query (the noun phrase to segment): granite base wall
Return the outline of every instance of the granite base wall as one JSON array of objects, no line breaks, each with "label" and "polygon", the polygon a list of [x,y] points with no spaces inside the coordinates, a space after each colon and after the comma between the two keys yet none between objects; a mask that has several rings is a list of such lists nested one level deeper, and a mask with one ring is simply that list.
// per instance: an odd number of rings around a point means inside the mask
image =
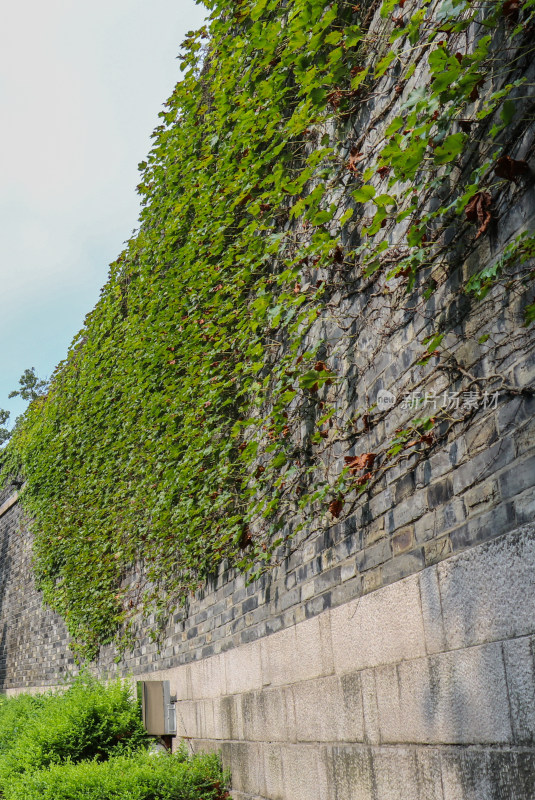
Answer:
[{"label": "granite base wall", "polygon": [[[535,793],[535,527],[532,523],[495,537],[406,577],[249,642],[244,642],[211,656],[186,660],[156,654],[147,670],[126,659],[114,669],[137,679],[169,680],[178,698],[178,732],[174,746],[184,739],[193,750],[219,750],[232,773],[234,800],[495,800],[532,800]],[[42,606],[29,572],[29,534],[12,523],[21,512],[16,502],[3,515],[4,569],[15,571],[19,580],[4,581],[2,599],[3,635],[2,666],[3,686],[8,695],[59,685],[74,667],[63,622]],[[103,676],[114,671],[103,657],[93,668]],[[5,622],[16,603],[27,610]],[[5,517],[11,515],[11,528],[6,528]]]},{"label": "granite base wall", "polygon": [[531,800],[535,795],[535,527],[527,526],[397,582],[256,641],[194,663],[147,674],[147,678],[169,679],[178,697],[178,733],[196,750],[221,750],[226,764],[232,769],[235,800],[409,800]]}]

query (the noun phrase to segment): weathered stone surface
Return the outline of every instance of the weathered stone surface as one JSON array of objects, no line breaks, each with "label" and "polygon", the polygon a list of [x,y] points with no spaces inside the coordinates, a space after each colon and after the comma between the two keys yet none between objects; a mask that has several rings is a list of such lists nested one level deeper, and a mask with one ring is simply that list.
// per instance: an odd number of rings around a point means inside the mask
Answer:
[{"label": "weathered stone surface", "polygon": [[431,567],[421,572],[419,578],[420,592],[424,630],[426,652],[430,654],[442,652],[446,649],[446,640],[442,612],[442,607],[438,577],[437,568]]},{"label": "weathered stone surface", "polygon": [[522,638],[510,640],[503,643],[503,652],[511,711],[511,718],[515,743],[533,745],[535,741],[535,672],[534,641],[533,637],[522,637]]},{"label": "weathered stone surface", "polygon": [[293,710],[288,714],[287,690],[270,690],[261,692],[249,693],[242,696],[241,711],[243,726],[243,738],[250,741],[276,741],[286,742],[294,738],[293,734],[294,720]]},{"label": "weathered stone surface", "polygon": [[390,743],[403,742],[458,744],[484,743],[501,744],[512,741],[510,713],[501,647],[497,644],[451,652],[412,661],[402,662],[396,666],[379,668],[376,674],[381,741]]},{"label": "weathered stone surface", "polygon": [[230,694],[262,688],[261,648],[259,642],[253,642],[237,648],[229,650],[223,654],[226,684],[226,694]]},{"label": "weathered stone surface", "polygon": [[480,643],[526,635],[532,632],[535,615],[535,572],[532,566],[535,559],[535,534],[530,527],[506,536],[497,541],[474,549],[441,563],[437,566],[446,639],[448,648],[466,647]]},{"label": "weathered stone surface", "polygon": [[375,780],[375,794],[383,800],[402,800],[403,796],[402,791],[408,797],[418,797],[419,792],[418,769],[416,751],[400,747],[395,749],[380,748],[373,753],[373,769]]},{"label": "weathered stone surface", "polygon": [[423,622],[417,577],[414,576],[406,580],[382,589],[331,611],[332,634],[335,669],[337,673],[342,673],[425,654]]},{"label": "weathered stone surface", "polygon": [[487,752],[469,749],[464,751],[455,750],[441,754],[441,759],[444,800],[457,800],[461,798],[465,800],[491,800],[492,796],[491,778],[489,766],[489,756]]},{"label": "weathered stone surface", "polygon": [[283,749],[280,745],[266,744],[264,747],[264,769],[266,792],[266,796],[273,800],[286,800],[285,791],[285,784],[283,770]]},{"label": "weathered stone surface", "polygon": [[377,703],[377,692],[375,670],[374,669],[363,670],[359,673],[361,682],[364,724],[364,741],[369,744],[380,744],[380,737],[379,714]]},{"label": "weathered stone surface", "polygon": [[237,790],[247,794],[265,796],[264,759],[263,749],[260,745],[248,742],[229,742],[223,744],[222,752],[225,763],[229,765],[233,776],[233,785]]},{"label": "weathered stone surface", "polygon": [[327,769],[322,750],[314,746],[298,745],[290,745],[282,749],[282,764],[285,786],[285,800],[308,800],[312,797],[328,797],[328,784]]},{"label": "weathered stone surface", "polygon": [[363,741],[363,716],[361,683],[358,675],[339,677],[333,676],[300,683],[293,687],[297,740],[305,742],[342,742]]},{"label": "weathered stone surface", "polygon": [[366,749],[357,749],[341,746],[328,748],[327,754],[328,768],[333,800],[375,800],[376,796],[374,782],[373,764],[370,752]]},{"label": "weathered stone surface", "polygon": [[188,667],[189,681],[186,685],[176,686],[177,696],[183,696],[184,692],[188,693],[189,688],[189,696],[195,699],[210,697],[218,697],[226,693],[225,668],[225,662],[223,654],[209,659],[205,659],[195,662]]}]

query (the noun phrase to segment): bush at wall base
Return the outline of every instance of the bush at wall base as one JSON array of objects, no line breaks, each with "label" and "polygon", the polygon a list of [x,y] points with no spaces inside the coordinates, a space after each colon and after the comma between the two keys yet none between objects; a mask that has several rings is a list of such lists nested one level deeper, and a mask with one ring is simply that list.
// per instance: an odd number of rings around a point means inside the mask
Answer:
[{"label": "bush at wall base", "polygon": [[184,748],[175,755],[156,755],[147,750],[150,740],[143,728],[137,703],[127,682],[115,681],[105,684],[86,675],[77,679],[64,690],[34,696],[26,695],[0,700],[0,797],[6,800],[114,800],[225,800],[228,796],[225,787],[228,780],[216,755],[203,755],[188,757]]},{"label": "bush at wall base", "polygon": [[138,750],[146,745],[148,738],[143,726],[137,705],[132,696],[131,688],[126,682],[116,681],[105,684],[85,675],[78,678],[61,690],[35,696],[22,695],[4,700],[0,706],[0,789],[5,792],[15,775],[45,768],[53,764],[89,760],[103,761],[115,756]]},{"label": "bush at wall base", "polygon": [[224,787],[225,780],[222,774],[219,758],[213,754],[200,754],[187,759],[182,755],[157,755],[141,752],[128,756],[116,757],[104,762],[87,761],[54,765],[47,769],[19,776],[4,791],[4,800],[83,800],[156,800],[223,800],[229,796]]}]

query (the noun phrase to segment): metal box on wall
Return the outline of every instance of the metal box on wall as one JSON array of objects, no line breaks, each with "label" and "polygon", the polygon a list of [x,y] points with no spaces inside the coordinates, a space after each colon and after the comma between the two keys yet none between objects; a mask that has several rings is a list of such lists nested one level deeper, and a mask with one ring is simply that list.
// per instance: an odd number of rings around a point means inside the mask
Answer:
[{"label": "metal box on wall", "polygon": [[176,735],[176,698],[170,696],[170,681],[141,681],[137,683],[138,697],[141,701],[142,714],[144,726],[149,734],[157,736]]}]

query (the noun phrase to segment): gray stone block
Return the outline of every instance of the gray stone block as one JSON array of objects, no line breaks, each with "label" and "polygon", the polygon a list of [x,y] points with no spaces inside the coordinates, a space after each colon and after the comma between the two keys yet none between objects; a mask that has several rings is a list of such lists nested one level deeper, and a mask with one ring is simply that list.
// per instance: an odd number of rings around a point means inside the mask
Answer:
[{"label": "gray stone block", "polygon": [[262,670],[261,663],[260,642],[252,642],[237,648],[228,650],[223,657],[226,685],[225,694],[233,694],[239,692],[251,691],[262,688]]},{"label": "gray stone block", "polygon": [[436,567],[430,567],[420,572],[419,581],[426,650],[428,654],[443,652],[446,648],[446,639],[442,614],[442,610],[438,577]]},{"label": "gray stone block", "polygon": [[214,717],[218,720],[221,732],[222,739],[227,740],[238,740],[243,739],[243,718],[241,700],[241,695],[231,696],[226,695],[214,700]]},{"label": "gray stone block", "polygon": [[316,745],[290,745],[282,749],[282,761],[285,791],[285,800],[308,800],[312,797],[329,797],[328,788],[327,769],[323,749]]},{"label": "gray stone block", "polygon": [[469,514],[480,513],[493,507],[499,502],[501,498],[497,479],[492,478],[467,491],[463,496],[463,500],[466,508]]},{"label": "gray stone block", "polygon": [[535,754],[532,748],[527,751],[516,751],[512,750],[498,751],[490,751],[488,755],[488,766],[491,788],[491,794],[492,800],[501,800],[505,798],[513,800],[531,800],[535,795]]},{"label": "gray stone block", "polygon": [[502,497],[506,499],[523,492],[524,490],[535,486],[535,454],[520,461],[516,461],[511,467],[503,471],[499,477],[499,483]]},{"label": "gray stone block", "polygon": [[416,762],[418,793],[417,797],[421,800],[444,800],[441,765],[440,760],[440,750],[432,748],[425,747],[423,748],[416,748]]},{"label": "gray stone block", "polygon": [[514,504],[515,516],[519,524],[531,524],[535,518],[535,487],[519,495],[514,498]]},{"label": "gray stone block", "polygon": [[450,500],[453,495],[453,486],[451,478],[446,478],[430,485],[427,491],[427,497],[429,509],[434,509],[438,506],[443,504]]},{"label": "gray stone block", "polygon": [[532,634],[535,630],[535,531],[531,525],[465,552],[443,562],[437,566],[446,639],[449,648],[469,647],[476,644]]},{"label": "gray stone block", "polygon": [[446,535],[438,539],[429,541],[424,544],[424,556],[426,565],[432,565],[438,563],[451,555],[453,548],[450,535]]},{"label": "gray stone block", "polygon": [[514,502],[510,502],[500,505],[491,511],[483,513],[478,516],[470,518],[462,525],[450,531],[450,537],[454,553],[494,538],[517,526]]},{"label": "gray stone block", "polygon": [[330,610],[334,663],[336,673],[341,674],[381,664],[390,663],[425,654],[424,633],[417,576],[411,576],[406,580],[384,587],[361,598]]},{"label": "gray stone block", "polygon": [[362,698],[364,725],[364,741],[369,744],[380,744],[379,714],[377,704],[377,693],[375,677],[375,672],[372,668],[367,670],[363,670],[359,673],[360,677],[362,692]]},{"label": "gray stone block", "polygon": [[243,694],[241,700],[241,712],[243,720],[243,739],[250,741],[268,741],[279,742],[288,741],[290,735],[288,727],[286,695],[286,690],[265,690],[258,692]]},{"label": "gray stone block", "polygon": [[376,789],[376,796],[382,800],[402,800],[406,797],[419,798],[419,777],[416,750],[402,747],[396,748],[378,748],[373,751],[373,771]]},{"label": "gray stone block", "polygon": [[265,743],[263,747],[266,796],[273,800],[286,800],[282,762],[282,747],[279,745]]},{"label": "gray stone block", "polygon": [[533,645],[534,641],[533,637],[524,637],[517,639],[503,642],[503,651],[511,713],[511,718],[515,744],[533,745],[535,741],[535,669]]},{"label": "gray stone block", "polygon": [[428,541],[434,537],[435,533],[435,526],[436,512],[433,511],[426,514],[414,523],[415,539],[418,543],[422,543]]},{"label": "gray stone block", "polygon": [[265,795],[264,759],[262,745],[246,742],[232,742],[223,746],[223,761],[229,766],[232,776],[232,786],[238,791],[255,796]]},{"label": "gray stone block", "polygon": [[305,612],[307,619],[318,614],[331,607],[331,592],[326,592],[317,597],[314,597],[305,604]]},{"label": "gray stone block", "polygon": [[409,499],[402,502],[393,508],[388,517],[388,525],[390,532],[406,526],[425,514],[429,510],[425,490],[420,490]]},{"label": "gray stone block", "polygon": [[456,498],[436,508],[435,515],[435,535],[439,536],[444,532],[453,528],[464,521],[466,517],[466,512],[464,500],[460,498]]},{"label": "gray stone block", "polygon": [[423,548],[417,548],[411,552],[398,555],[383,565],[382,574],[383,584],[389,584],[400,580],[405,577],[413,574],[425,566],[425,560]]},{"label": "gray stone block", "polygon": [[[525,423],[518,427],[514,434],[514,438],[516,443],[517,455],[520,456],[526,453],[532,452],[535,446],[535,410],[532,410],[531,415]],[[535,409],[535,397],[530,399],[532,400],[531,407]]]},{"label": "gray stone block", "polygon": [[320,594],[325,591],[331,589],[341,582],[341,566],[338,565],[319,575],[314,582],[314,589],[316,594]]},{"label": "gray stone block", "polygon": [[391,542],[387,539],[383,539],[368,547],[356,555],[356,564],[358,572],[364,572],[375,567],[391,558]]},{"label": "gray stone block", "polygon": [[503,744],[511,742],[512,737],[507,689],[501,648],[499,643],[400,663],[396,666],[376,668],[376,678],[381,740],[386,743],[415,742],[423,744]]},{"label": "gray stone block", "polygon": [[298,683],[293,688],[297,736],[297,740],[303,742],[347,742],[363,740],[363,722],[361,690],[359,676],[345,676],[342,680],[334,676]]},{"label": "gray stone block", "polygon": [[499,800],[493,796],[489,766],[489,752],[473,749],[461,750],[453,749],[441,753],[442,780],[444,796],[444,800]]},{"label": "gray stone block", "polygon": [[[528,420],[532,420],[535,413],[535,398],[526,396],[517,396],[512,398],[505,404],[500,407],[497,413],[498,423],[498,429],[501,435],[517,428],[523,429],[520,426]],[[533,446],[533,440],[531,440],[531,446]]]},{"label": "gray stone block", "polygon": [[375,783],[374,777],[372,755],[368,748],[341,746],[336,746],[327,749],[327,760],[329,781],[332,788],[332,794],[333,800],[376,800]]},{"label": "gray stone block", "polygon": [[453,489],[456,496],[469,487],[487,478],[494,473],[506,466],[514,460],[515,454],[514,444],[510,438],[506,438],[497,442],[488,449],[477,455],[469,461],[456,469],[453,473]]},{"label": "gray stone block", "polygon": [[334,587],[331,593],[331,603],[332,607],[342,604],[362,595],[363,576],[357,575],[357,576],[338,586]]}]

